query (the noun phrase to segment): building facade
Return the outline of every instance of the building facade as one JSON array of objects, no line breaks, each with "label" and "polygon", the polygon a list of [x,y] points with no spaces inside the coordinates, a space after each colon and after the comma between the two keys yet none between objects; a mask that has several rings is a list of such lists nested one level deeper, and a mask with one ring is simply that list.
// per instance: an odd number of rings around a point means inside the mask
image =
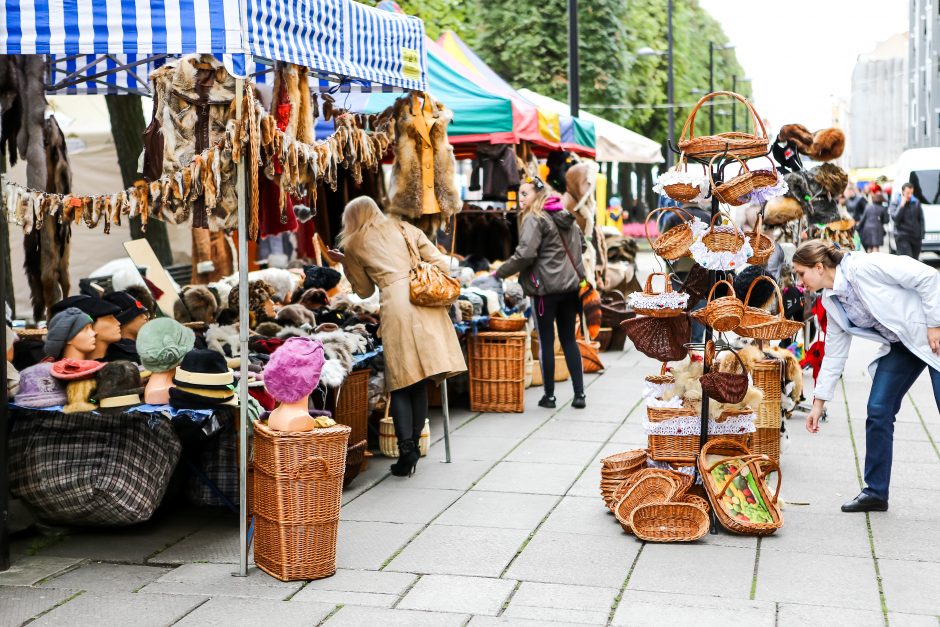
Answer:
[{"label": "building facade", "polygon": [[907,34],[898,34],[878,44],[872,52],[859,56],[852,77],[851,95],[847,125],[847,163],[850,168],[880,168],[893,163],[904,149],[908,141],[907,132],[908,108],[906,102],[908,38]]},{"label": "building facade", "polygon": [[909,68],[908,73],[908,119],[907,148],[933,147],[940,146],[940,63],[937,58],[940,54],[940,0],[910,0],[910,33],[908,49]]}]

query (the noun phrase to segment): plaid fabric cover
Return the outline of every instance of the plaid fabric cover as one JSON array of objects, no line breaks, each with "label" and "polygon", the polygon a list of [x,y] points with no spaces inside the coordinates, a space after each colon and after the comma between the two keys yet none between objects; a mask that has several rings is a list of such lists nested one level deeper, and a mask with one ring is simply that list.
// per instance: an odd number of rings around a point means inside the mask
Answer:
[{"label": "plaid fabric cover", "polygon": [[[219,494],[220,490],[231,502],[238,505],[239,481],[235,426],[228,422],[217,436],[208,442],[195,463],[205,477],[201,477],[197,473],[189,472],[186,491],[187,500],[196,505],[217,507],[227,505]],[[204,479],[209,480],[217,489],[215,491]]]},{"label": "plaid fabric cover", "polygon": [[180,454],[181,445],[169,421],[162,416],[132,413],[109,416],[92,413],[64,414],[60,412],[17,410],[9,444],[10,458],[9,463],[11,492],[29,504],[38,518],[48,522],[73,525],[128,525],[148,520],[160,503]]}]

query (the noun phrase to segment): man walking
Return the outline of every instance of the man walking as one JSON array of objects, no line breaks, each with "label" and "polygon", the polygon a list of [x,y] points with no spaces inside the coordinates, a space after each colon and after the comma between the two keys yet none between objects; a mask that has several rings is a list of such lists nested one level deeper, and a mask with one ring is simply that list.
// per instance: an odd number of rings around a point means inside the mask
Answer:
[{"label": "man walking", "polygon": [[922,206],[917,198],[913,197],[914,186],[909,181],[902,185],[900,197],[893,199],[888,212],[894,224],[895,247],[897,255],[906,255],[919,260],[923,240],[925,236],[925,220]]},{"label": "man walking", "polygon": [[858,190],[854,183],[850,182],[847,186],[844,193],[846,209],[856,223],[860,221],[863,215],[865,209],[868,203],[868,199],[862,194]]}]

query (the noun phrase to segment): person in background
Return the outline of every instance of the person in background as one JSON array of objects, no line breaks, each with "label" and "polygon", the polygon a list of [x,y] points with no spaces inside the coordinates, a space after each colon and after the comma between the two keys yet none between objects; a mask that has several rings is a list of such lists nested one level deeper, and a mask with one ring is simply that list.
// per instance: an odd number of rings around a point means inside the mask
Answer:
[{"label": "person in background", "polygon": [[622,206],[622,200],[616,196],[612,196],[607,209],[607,225],[616,228],[618,233],[622,233],[624,222],[624,210]]},{"label": "person in background", "polygon": [[831,242],[810,239],[798,247],[793,258],[793,269],[804,287],[813,291],[822,290],[822,302],[828,321],[824,354],[814,392],[813,406],[806,419],[806,429],[813,434],[818,432],[826,403],[834,399],[836,386],[846,366],[853,336],[869,339],[882,345],[869,368],[872,378],[867,406],[864,489],[856,498],[842,506],[842,512],[887,511],[893,452],[894,424],[905,395],[924,371],[928,369],[937,408],[940,412],[940,274],[925,264],[907,257],[882,254],[844,253]]},{"label": "person in background", "polygon": [[859,233],[864,249],[868,252],[879,252],[885,237],[885,227],[888,222],[888,214],[884,197],[880,192],[873,195],[871,202],[867,205],[861,218],[857,223],[856,228]]},{"label": "person in background", "polygon": [[909,181],[902,185],[900,196],[893,200],[889,208],[889,214],[894,225],[895,250],[898,255],[905,255],[919,260],[923,240],[926,234],[924,213],[921,203],[914,195],[914,186]]},{"label": "person in background", "polygon": [[847,186],[844,192],[845,204],[847,211],[856,223],[860,221],[863,215],[865,209],[868,203],[866,196],[859,192],[855,184],[850,182]]},{"label": "person in background", "polygon": [[345,252],[330,249],[326,254],[333,262],[342,262],[345,275],[356,294],[362,298],[369,298],[378,286],[382,314],[379,332],[384,350],[386,383],[390,396],[390,412],[398,441],[399,459],[390,469],[394,476],[411,476],[420,457],[419,438],[428,415],[428,379],[441,380],[467,370],[458,339],[446,307],[429,307],[413,305],[410,299],[410,273],[412,266],[412,251],[423,260],[448,273],[450,264],[420,229],[383,213],[371,198],[363,196],[354,199],[347,204],[342,215],[342,228],[337,239]]},{"label": "person in background", "polygon": [[579,288],[584,272],[582,256],[586,243],[573,215],[564,209],[559,196],[551,195],[546,184],[538,178],[528,178],[520,187],[519,244],[512,256],[496,270],[495,275],[502,280],[517,273],[524,292],[533,299],[539,339],[540,360],[543,376],[544,395],[538,403],[540,407],[551,408],[557,407],[554,392],[554,350],[556,321],[559,338],[574,389],[573,408],[586,408],[581,356],[576,339],[577,316],[581,311]]}]

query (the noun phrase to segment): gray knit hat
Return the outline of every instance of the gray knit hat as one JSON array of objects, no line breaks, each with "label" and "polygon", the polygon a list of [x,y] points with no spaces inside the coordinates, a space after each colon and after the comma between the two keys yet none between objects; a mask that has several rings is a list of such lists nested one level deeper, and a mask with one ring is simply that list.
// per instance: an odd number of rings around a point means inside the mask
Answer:
[{"label": "gray knit hat", "polygon": [[45,341],[44,350],[47,355],[55,359],[60,359],[67,343],[73,339],[85,326],[93,323],[92,318],[86,313],[76,307],[69,307],[54,315],[47,325],[48,330]]},{"label": "gray knit hat", "polygon": [[136,347],[142,364],[146,369],[156,373],[169,371],[177,367],[187,353],[194,348],[195,336],[193,331],[171,318],[160,318],[147,322],[139,331],[136,342]]}]

